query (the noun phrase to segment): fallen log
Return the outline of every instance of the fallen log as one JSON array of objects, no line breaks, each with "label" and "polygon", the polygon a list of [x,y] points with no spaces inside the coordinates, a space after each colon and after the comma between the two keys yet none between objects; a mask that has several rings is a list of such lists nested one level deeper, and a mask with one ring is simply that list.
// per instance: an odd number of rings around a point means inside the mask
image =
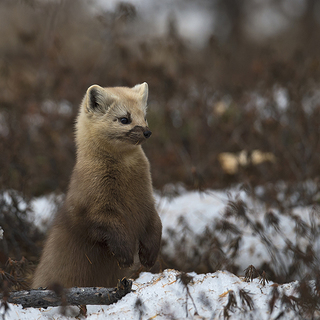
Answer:
[{"label": "fallen log", "polygon": [[132,291],[132,281],[125,278],[118,282],[117,288],[89,287],[75,287],[68,289],[57,290],[39,289],[35,289],[19,291],[11,291],[7,297],[0,294],[0,300],[4,299],[7,303],[20,304],[25,308],[32,307],[39,308],[43,308],[66,305],[108,305],[116,302],[128,293]]}]

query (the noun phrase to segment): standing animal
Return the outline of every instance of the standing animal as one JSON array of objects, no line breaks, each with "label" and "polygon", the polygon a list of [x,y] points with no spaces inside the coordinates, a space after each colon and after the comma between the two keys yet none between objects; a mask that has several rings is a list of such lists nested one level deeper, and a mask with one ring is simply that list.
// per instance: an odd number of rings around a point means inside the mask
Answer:
[{"label": "standing animal", "polygon": [[114,287],[119,279],[127,275],[129,267],[133,265],[135,255],[139,257],[141,264],[148,268],[153,267],[159,252],[162,229],[161,221],[155,208],[149,162],[140,145],[151,136],[146,117],[148,90],[147,82],[131,88],[125,87],[104,88],[97,85],[89,87],[81,104],[76,124],[76,136],[77,158],[64,204],[57,214],[48,236],[39,264],[34,275],[32,288],[45,287],[55,282],[67,287],[99,286]]}]

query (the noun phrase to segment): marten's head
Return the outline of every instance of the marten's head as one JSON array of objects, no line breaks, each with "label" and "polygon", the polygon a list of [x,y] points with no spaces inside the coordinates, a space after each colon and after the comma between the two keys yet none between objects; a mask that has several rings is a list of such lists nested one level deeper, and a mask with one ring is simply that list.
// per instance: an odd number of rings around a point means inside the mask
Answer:
[{"label": "marten's head", "polygon": [[147,83],[143,83],[132,88],[124,87],[119,87],[103,88],[97,85],[92,85],[88,89],[80,107],[80,111],[77,122],[77,129],[76,140],[79,147],[83,143],[87,144],[90,143],[97,144],[101,149],[105,145],[112,145],[116,148],[122,149],[131,146],[139,145],[150,137],[151,133],[147,123],[146,116],[148,93],[148,87]]}]

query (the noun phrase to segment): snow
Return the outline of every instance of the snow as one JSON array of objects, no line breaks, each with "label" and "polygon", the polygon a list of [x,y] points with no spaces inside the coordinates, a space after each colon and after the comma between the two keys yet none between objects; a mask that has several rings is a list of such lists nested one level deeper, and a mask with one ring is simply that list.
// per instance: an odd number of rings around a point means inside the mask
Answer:
[{"label": "snow", "polygon": [[52,221],[54,213],[57,207],[63,200],[63,196],[61,195],[50,194],[50,195],[38,197],[31,200],[29,206],[24,200],[22,196],[17,192],[13,190],[3,192],[2,197],[3,202],[4,200],[4,204],[7,208],[8,211],[13,204],[13,198],[17,203],[17,209],[21,212],[26,212],[28,213],[27,217],[29,222],[31,222],[41,231],[45,232]]},{"label": "snow", "polygon": [[[257,278],[250,282],[246,282],[243,277],[238,277],[226,271],[220,271],[210,274],[189,274],[193,279],[188,285],[189,294],[179,279],[179,272],[175,270],[166,270],[159,274],[142,273],[132,286],[135,291],[128,294],[116,303],[108,306],[87,306],[88,320],[99,319],[139,319],[140,314],[143,319],[184,319],[188,317],[194,319],[223,319],[224,308],[228,301],[228,296],[231,290],[234,292],[238,306],[232,311],[232,319],[243,319],[251,316],[255,319],[270,319],[270,315],[268,302],[274,287],[272,281],[263,286]],[[43,320],[48,319],[57,320],[75,318],[61,315],[57,306],[45,310],[34,308],[24,309],[20,306],[11,304],[6,317],[11,320],[22,319],[34,319]],[[279,294],[294,295],[296,281],[288,284],[278,286]],[[253,300],[253,310],[245,303],[241,302],[239,295],[239,290],[245,290]],[[271,319],[275,318],[283,309],[279,299],[274,308]],[[76,316],[77,307],[68,307],[68,312]],[[293,319],[293,315],[288,311],[287,316],[281,319]]]},{"label": "snow", "polygon": [[[235,264],[239,266],[239,274],[235,275],[225,271],[203,274],[190,273],[192,280],[187,286],[189,292],[179,279],[180,273],[176,270],[165,270],[160,274],[143,273],[134,281],[133,286],[134,291],[128,294],[115,304],[107,306],[87,306],[88,312],[88,319],[169,319],[183,319],[187,317],[195,319],[223,319],[224,308],[228,302],[229,293],[233,290],[238,305],[228,312],[232,319],[276,319],[280,312],[285,311],[283,319],[295,319],[294,314],[284,309],[280,302],[282,294],[295,295],[295,288],[298,281],[277,286],[280,295],[270,316],[269,304],[271,293],[275,286],[271,281],[264,286],[258,279],[248,282],[243,278],[244,270],[251,264],[258,268],[263,261],[271,261],[271,257],[267,247],[257,232],[253,232],[245,221],[231,215],[226,215],[226,207],[230,201],[243,201],[246,205],[248,218],[254,223],[259,222],[264,224],[265,214],[270,209],[241,187],[236,187],[229,190],[217,191],[208,190],[204,193],[184,191],[182,187],[172,192],[181,194],[176,197],[166,197],[155,194],[158,211],[163,223],[163,237],[165,244],[162,250],[167,255],[176,256],[177,245],[183,236],[185,253],[190,253],[195,245],[194,240],[206,230],[213,232],[218,236],[227,252],[227,246],[231,239],[216,228],[218,222],[224,219],[234,224],[243,232],[239,247],[239,253],[235,258]],[[302,250],[308,243],[308,238],[298,239],[293,231],[296,226],[295,221],[291,216],[281,214],[277,210],[273,210],[273,214],[279,218],[280,233],[276,228],[270,227],[265,229],[266,237],[272,238],[272,244],[283,254],[281,259],[291,259],[290,255],[282,252],[287,240],[295,244],[298,240]],[[6,319],[33,319],[44,320],[73,319],[79,312],[78,307],[68,307],[67,311],[70,316],[62,316],[57,307],[44,309],[34,308],[23,309],[20,305],[10,304],[10,309],[6,315]],[[31,204],[34,214],[30,219],[45,232],[55,210],[55,205],[62,202],[62,196],[57,201],[54,195],[32,200]],[[294,217],[303,219],[307,224],[311,225],[311,208],[305,207],[297,207],[292,210]],[[253,300],[254,306],[253,311],[239,298],[239,290],[245,290]],[[259,189],[260,194],[263,190]]]},{"label": "snow", "polygon": [[[135,33],[135,36],[139,35],[144,37],[147,35],[163,35],[167,33],[168,27],[168,22],[171,18],[175,19],[177,29],[180,35],[192,44],[201,47],[205,45],[212,32],[215,28],[217,24],[216,14],[210,11],[208,6],[204,3],[200,6],[192,2],[184,2],[182,6],[179,5],[179,1],[167,0],[158,1],[130,0],[125,3],[131,3],[136,8],[139,15],[139,22],[135,24],[137,25],[131,24],[132,28],[139,26],[139,31]],[[104,10],[114,11],[116,7],[120,2],[119,0],[96,0],[95,4],[92,8],[93,12],[100,12]]]},{"label": "snow", "polygon": [[[178,244],[183,241],[183,250],[186,255],[192,255],[196,245],[195,239],[203,234],[206,230],[218,237],[223,246],[224,252],[228,252],[228,247],[232,239],[232,235],[220,231],[217,227],[219,221],[225,220],[231,223],[241,231],[241,240],[239,246],[239,253],[235,258],[234,263],[242,272],[250,263],[259,269],[264,262],[268,263],[272,261],[275,266],[283,270],[283,261],[291,262],[293,258],[290,252],[284,252],[287,243],[298,244],[304,250],[312,239],[305,237],[297,238],[294,230],[296,226],[296,220],[297,216],[309,225],[312,223],[310,219],[313,209],[308,207],[297,207],[292,210],[291,215],[280,214],[278,210],[269,208],[263,203],[259,201],[238,187],[225,191],[208,191],[204,193],[194,192],[186,192],[178,197],[172,199],[157,197],[158,208],[163,224],[163,238],[165,241],[162,251],[170,257],[175,257],[181,248]],[[247,210],[247,216],[253,224],[248,224],[247,220],[242,220],[235,216],[226,216],[225,209],[229,201],[242,201],[246,204]],[[271,211],[279,221],[279,227],[278,229],[271,226],[264,229],[264,235],[263,237],[251,227],[258,223],[265,226],[265,219],[266,213]],[[279,253],[277,260],[271,255],[266,241],[269,241],[273,247],[277,249]],[[209,248],[201,248],[197,247],[196,250],[205,252]],[[315,241],[315,246],[319,249],[319,243]],[[239,235],[233,235],[235,239]]]},{"label": "snow", "polygon": [[51,223],[53,219],[54,214],[56,210],[57,204],[62,203],[63,199],[63,196],[58,196],[51,194],[47,196],[42,196],[32,200],[31,205],[32,212],[29,216],[29,220],[33,222],[35,226],[37,226],[40,231],[46,231],[48,227]]}]

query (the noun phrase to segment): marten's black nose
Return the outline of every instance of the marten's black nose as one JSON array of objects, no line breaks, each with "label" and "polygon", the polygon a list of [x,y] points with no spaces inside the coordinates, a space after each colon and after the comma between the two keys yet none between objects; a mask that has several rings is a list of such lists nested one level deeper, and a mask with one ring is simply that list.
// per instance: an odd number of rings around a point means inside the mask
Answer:
[{"label": "marten's black nose", "polygon": [[151,136],[152,132],[149,130],[147,130],[143,132],[145,138],[149,138]]}]

